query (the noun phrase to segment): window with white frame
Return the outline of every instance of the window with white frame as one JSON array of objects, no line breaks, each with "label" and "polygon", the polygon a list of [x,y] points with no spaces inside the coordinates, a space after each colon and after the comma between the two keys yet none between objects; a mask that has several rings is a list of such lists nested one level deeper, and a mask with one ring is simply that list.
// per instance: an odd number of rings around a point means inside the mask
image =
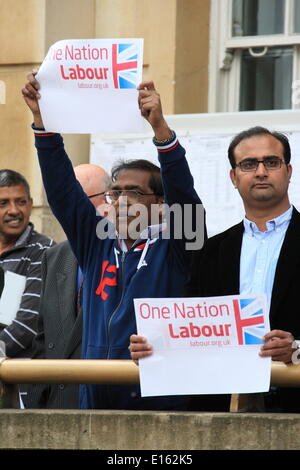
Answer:
[{"label": "window with white frame", "polygon": [[275,109],[298,109],[300,104],[300,0],[211,0],[210,76],[209,85],[209,112],[270,110]]}]

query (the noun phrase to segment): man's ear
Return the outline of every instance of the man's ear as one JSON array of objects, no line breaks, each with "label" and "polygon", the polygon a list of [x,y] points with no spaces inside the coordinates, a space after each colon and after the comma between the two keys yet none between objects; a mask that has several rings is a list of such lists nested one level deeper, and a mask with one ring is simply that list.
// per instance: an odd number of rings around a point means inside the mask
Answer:
[{"label": "man's ear", "polygon": [[230,178],[235,188],[237,188],[236,181],[236,174],[234,169],[231,169],[230,172]]}]

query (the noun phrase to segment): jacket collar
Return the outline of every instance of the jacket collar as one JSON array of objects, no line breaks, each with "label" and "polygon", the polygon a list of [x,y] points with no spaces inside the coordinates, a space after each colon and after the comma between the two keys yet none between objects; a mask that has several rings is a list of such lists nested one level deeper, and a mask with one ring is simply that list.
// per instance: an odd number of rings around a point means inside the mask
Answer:
[{"label": "jacket collar", "polygon": [[[290,205],[289,209],[282,214],[275,218],[271,219],[266,222],[267,231],[274,231],[272,230],[280,231],[285,230],[289,223],[292,217],[293,209]],[[256,224],[256,223],[250,220],[245,217],[243,221],[245,232],[251,236],[255,236],[256,233],[261,233]]]},{"label": "jacket collar", "polygon": [[[138,238],[134,243],[132,246],[132,249],[136,248],[141,242],[141,241],[148,240],[155,240],[159,237],[161,232],[162,232],[166,229],[167,225],[165,223],[161,224],[153,225],[149,226],[140,233]],[[124,240],[118,237],[119,246],[123,252],[127,252],[129,250],[128,249]]]},{"label": "jacket collar", "polygon": [[[277,308],[282,298],[285,294],[288,286],[291,283],[292,279],[295,275],[295,271],[300,262],[300,257],[297,253],[299,252],[298,248],[300,239],[300,214],[294,207],[293,209],[292,217],[284,239],[277,264],[274,281],[272,293],[271,308],[271,312],[270,316],[277,315]],[[282,312],[278,312],[278,314],[282,314]]]},{"label": "jacket collar", "polygon": [[16,241],[14,247],[15,248],[26,245],[34,229],[34,227],[32,223],[30,221],[29,223],[25,230]]}]

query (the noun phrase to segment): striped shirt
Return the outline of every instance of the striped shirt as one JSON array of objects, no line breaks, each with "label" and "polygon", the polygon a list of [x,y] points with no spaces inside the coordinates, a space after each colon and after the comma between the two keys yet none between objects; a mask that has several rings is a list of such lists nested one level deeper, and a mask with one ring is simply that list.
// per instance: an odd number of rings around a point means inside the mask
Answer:
[{"label": "striped shirt", "polygon": [[19,309],[15,318],[11,324],[5,327],[0,325],[0,340],[4,341],[6,348],[6,355],[9,357],[30,357],[32,351],[31,348],[33,339],[37,333],[37,319],[39,311],[39,307],[41,287],[41,260],[45,250],[54,245],[53,240],[35,231],[32,223],[29,223],[26,229],[16,242],[13,248],[5,252],[0,255],[0,266],[5,271],[10,271],[21,275],[26,276],[26,282]]}]

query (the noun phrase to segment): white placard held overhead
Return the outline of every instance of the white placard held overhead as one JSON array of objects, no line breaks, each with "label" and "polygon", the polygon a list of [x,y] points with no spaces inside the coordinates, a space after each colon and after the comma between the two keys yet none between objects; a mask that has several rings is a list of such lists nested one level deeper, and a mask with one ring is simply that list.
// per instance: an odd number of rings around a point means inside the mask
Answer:
[{"label": "white placard held overhead", "polygon": [[134,299],[138,334],[145,336],[154,349],[153,355],[139,361],[141,390],[142,396],[186,395],[197,394],[214,394],[255,393],[268,391],[270,384],[271,359],[259,357],[263,336],[270,331],[266,295],[250,296],[235,296],[196,298]]},{"label": "white placard held overhead", "polygon": [[92,133],[96,132],[115,133],[137,133],[145,131],[145,121],[140,114],[137,101],[138,95],[137,86],[142,80],[143,50],[143,39],[74,39],[60,41],[51,46],[37,74],[37,79],[41,86],[40,92],[41,98],[39,102],[44,126],[47,131],[66,133]]}]

